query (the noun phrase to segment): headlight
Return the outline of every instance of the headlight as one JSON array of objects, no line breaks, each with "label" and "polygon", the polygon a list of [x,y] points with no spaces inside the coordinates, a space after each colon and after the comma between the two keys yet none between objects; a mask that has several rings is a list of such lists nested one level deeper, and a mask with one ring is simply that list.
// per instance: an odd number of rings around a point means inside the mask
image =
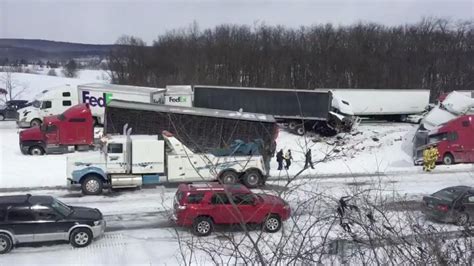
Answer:
[{"label": "headlight", "polygon": [[101,224],[102,222],[102,220],[98,220],[100,221],[94,221],[94,226],[97,226]]}]

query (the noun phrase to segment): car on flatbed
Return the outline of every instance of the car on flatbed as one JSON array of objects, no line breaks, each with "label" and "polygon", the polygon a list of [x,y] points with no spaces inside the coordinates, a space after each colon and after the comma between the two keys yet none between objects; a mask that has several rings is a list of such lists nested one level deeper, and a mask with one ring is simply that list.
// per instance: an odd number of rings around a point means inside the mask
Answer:
[{"label": "car on flatbed", "polygon": [[212,233],[214,226],[220,224],[224,225],[233,224],[261,224],[264,230],[271,233],[277,232],[281,229],[282,223],[290,217],[291,210],[289,204],[279,197],[274,195],[254,193],[246,187],[240,184],[222,184],[214,183],[184,184],[179,184],[174,200],[174,213],[172,218],[178,226],[191,227],[194,234],[198,236],[206,236]]},{"label": "car on flatbed", "polygon": [[0,254],[8,253],[16,244],[53,241],[69,241],[72,246],[77,247],[84,247],[89,245],[94,238],[100,237],[104,233],[106,225],[101,212],[97,209],[83,207],[69,206],[50,196],[39,196],[27,194],[26,195],[0,196]]},{"label": "car on flatbed", "polygon": [[467,186],[456,186],[445,188],[428,196],[423,197],[423,201],[422,212],[428,217],[438,221],[449,223],[453,223],[464,226],[470,224],[474,219],[474,188]]}]

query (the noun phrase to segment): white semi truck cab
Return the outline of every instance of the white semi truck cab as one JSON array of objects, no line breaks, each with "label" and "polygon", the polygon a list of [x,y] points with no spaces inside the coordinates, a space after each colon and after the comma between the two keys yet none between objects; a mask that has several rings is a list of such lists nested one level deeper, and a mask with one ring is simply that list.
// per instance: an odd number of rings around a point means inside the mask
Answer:
[{"label": "white semi truck cab", "polygon": [[136,135],[130,136],[130,133],[118,136],[113,136],[104,140],[103,151],[87,157],[75,155],[68,157],[67,182],[69,187],[81,187],[83,194],[88,195],[96,195],[101,194],[104,186],[112,188],[139,187],[146,185],[155,185],[165,183],[181,182],[218,181],[225,183],[232,183],[241,182],[250,187],[257,187],[264,184],[267,174],[262,155],[235,155],[217,156],[210,153],[194,153],[170,133],[164,130],[162,136]]}]

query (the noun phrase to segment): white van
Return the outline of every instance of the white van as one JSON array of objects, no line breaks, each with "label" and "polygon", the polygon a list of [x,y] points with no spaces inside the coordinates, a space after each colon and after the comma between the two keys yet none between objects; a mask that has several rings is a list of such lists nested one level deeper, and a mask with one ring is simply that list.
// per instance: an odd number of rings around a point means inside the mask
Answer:
[{"label": "white van", "polygon": [[89,104],[93,116],[97,124],[103,124],[105,107],[110,100],[115,99],[151,103],[163,103],[165,89],[146,87],[131,86],[108,84],[92,83],[75,86],[66,85],[50,89],[41,94],[36,100],[38,103],[34,106],[39,106],[39,108],[32,106],[18,110],[19,115],[19,119],[17,123],[19,127],[28,127],[41,125],[43,118],[47,116],[60,114],[73,105],[85,103]]}]

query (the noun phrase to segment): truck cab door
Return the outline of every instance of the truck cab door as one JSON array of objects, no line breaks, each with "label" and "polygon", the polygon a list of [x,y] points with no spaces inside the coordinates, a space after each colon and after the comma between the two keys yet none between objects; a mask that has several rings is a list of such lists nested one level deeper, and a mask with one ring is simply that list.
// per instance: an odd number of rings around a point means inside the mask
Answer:
[{"label": "truck cab door", "polygon": [[125,152],[125,145],[122,143],[110,143],[107,145],[106,162],[106,168],[108,173],[126,173],[126,169]]},{"label": "truck cab door", "polygon": [[44,101],[43,100],[40,108],[41,116],[44,117],[52,115],[54,115],[53,112],[52,105],[52,101],[48,100]]},{"label": "truck cab door", "polygon": [[468,154],[469,152],[465,149],[467,148],[466,143],[464,143],[461,138],[461,141],[459,138],[458,132],[455,131],[447,133],[447,137],[448,145],[448,149],[452,151],[454,158],[455,162],[465,162],[467,161],[469,156]]},{"label": "truck cab door", "polygon": [[59,133],[58,129],[56,125],[45,125],[45,139],[46,145],[58,145],[60,144],[59,137]]}]

